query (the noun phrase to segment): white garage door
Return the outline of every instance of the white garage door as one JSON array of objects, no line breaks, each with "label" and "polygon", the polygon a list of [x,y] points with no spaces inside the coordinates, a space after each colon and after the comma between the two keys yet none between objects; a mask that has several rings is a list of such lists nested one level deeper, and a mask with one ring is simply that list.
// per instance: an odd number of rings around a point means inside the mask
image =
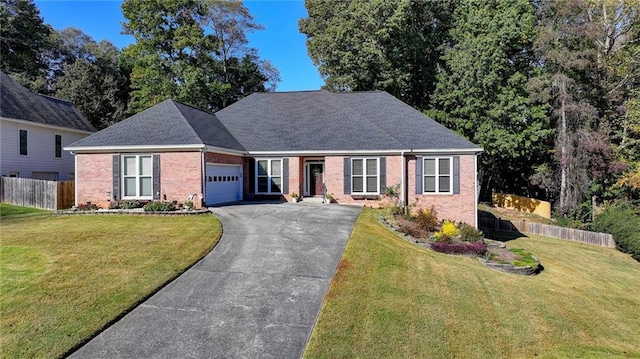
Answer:
[{"label": "white garage door", "polygon": [[242,198],[242,167],[237,165],[226,165],[207,163],[206,190],[206,205],[212,205],[241,200]]}]

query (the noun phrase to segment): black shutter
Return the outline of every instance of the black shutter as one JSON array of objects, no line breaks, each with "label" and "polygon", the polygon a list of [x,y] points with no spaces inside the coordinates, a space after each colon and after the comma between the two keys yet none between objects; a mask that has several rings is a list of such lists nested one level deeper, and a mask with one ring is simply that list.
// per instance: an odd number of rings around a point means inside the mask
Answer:
[{"label": "black shutter", "polygon": [[423,158],[421,157],[416,157],[416,161],[415,180],[415,193],[418,194],[423,194]]},{"label": "black shutter", "polygon": [[386,185],[386,157],[382,156],[384,157],[380,157],[380,179],[379,177],[380,183],[380,192],[381,194],[385,193]]},{"label": "black shutter", "polygon": [[247,160],[247,164],[249,168],[249,172],[248,170],[249,176],[248,181],[249,185],[249,189],[248,193],[255,194],[255,180],[256,182],[255,175],[255,159],[251,158]]},{"label": "black shutter", "polygon": [[344,161],[344,176],[343,180],[344,184],[344,194],[351,194],[351,165],[350,158],[345,156]]},{"label": "black shutter", "polygon": [[160,200],[161,196],[161,191],[160,168],[160,155],[158,154],[154,154],[153,157],[153,199],[156,200]]},{"label": "black shutter", "polygon": [[284,194],[288,194],[289,192],[289,158],[283,158],[282,168],[283,172],[282,181],[282,193]]},{"label": "black shutter", "polygon": [[460,157],[458,156],[454,156],[453,159],[453,194],[460,194]]},{"label": "black shutter", "polygon": [[116,201],[120,199],[120,154],[114,154],[113,157],[113,169],[112,167],[113,181],[112,185],[113,199]]}]

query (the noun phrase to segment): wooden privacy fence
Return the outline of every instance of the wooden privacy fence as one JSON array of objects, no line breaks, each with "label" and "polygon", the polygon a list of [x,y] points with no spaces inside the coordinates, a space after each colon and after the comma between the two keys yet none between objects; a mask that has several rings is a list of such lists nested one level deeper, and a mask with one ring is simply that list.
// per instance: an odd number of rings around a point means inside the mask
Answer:
[{"label": "wooden privacy fence", "polygon": [[615,243],[611,234],[594,232],[530,222],[523,220],[503,220],[499,218],[481,218],[479,220],[479,226],[481,229],[490,230],[519,232],[532,234],[562,239],[589,244],[613,248],[615,247]]},{"label": "wooden privacy fence", "polygon": [[73,181],[67,181],[61,182],[22,178],[0,177],[0,202],[5,203],[48,210],[54,210],[70,208],[74,205],[75,199],[75,186]]}]

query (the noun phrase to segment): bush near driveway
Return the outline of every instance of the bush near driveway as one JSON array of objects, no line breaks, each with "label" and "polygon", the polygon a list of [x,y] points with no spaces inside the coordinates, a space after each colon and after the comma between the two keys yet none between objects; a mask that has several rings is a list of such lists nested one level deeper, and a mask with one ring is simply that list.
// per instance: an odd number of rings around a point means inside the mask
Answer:
[{"label": "bush near driveway", "polygon": [[635,260],[640,261],[640,209],[635,208],[630,204],[619,205],[621,206],[610,207],[598,215],[592,225],[593,230],[612,234],[616,244],[616,248],[625,253],[629,253]]},{"label": "bush near driveway", "polygon": [[221,234],[221,223],[209,214],[194,216],[144,216],[110,215],[55,216],[46,215],[2,217],[2,241],[0,245],[0,299],[1,307],[0,330],[0,356],[6,358],[58,357],[92,336],[107,324],[120,316],[205,255],[217,242]]},{"label": "bush near driveway", "polygon": [[304,355],[308,358],[617,358],[640,357],[638,309],[640,305],[640,265],[626,255],[612,249],[532,235],[507,242],[507,247],[518,247],[535,254],[545,264],[545,270],[537,276],[525,277],[493,271],[473,258],[451,256],[420,248],[402,239],[378,222],[376,210],[365,209],[359,218],[332,282]]}]

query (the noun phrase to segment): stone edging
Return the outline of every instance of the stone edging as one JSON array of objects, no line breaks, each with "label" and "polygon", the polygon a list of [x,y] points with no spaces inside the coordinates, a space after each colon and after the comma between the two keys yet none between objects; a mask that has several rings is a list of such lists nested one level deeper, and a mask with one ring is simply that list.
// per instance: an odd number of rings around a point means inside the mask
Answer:
[{"label": "stone edging", "polygon": [[[515,266],[511,264],[503,264],[494,262],[490,262],[480,257],[476,257],[479,261],[489,268],[499,271],[509,273],[520,275],[525,275],[529,276],[534,275],[538,273],[538,269],[533,269],[531,266],[527,266],[523,267]],[[540,261],[535,256],[531,256],[536,260],[538,264],[539,269]]]},{"label": "stone edging", "polygon": [[77,211],[69,210],[57,211],[53,214],[58,215],[123,215],[146,216],[182,216],[199,215],[208,213],[212,213],[207,209],[200,209],[202,210],[176,211],[158,211],[148,212],[137,210],[95,210],[85,211],[75,210]]}]

